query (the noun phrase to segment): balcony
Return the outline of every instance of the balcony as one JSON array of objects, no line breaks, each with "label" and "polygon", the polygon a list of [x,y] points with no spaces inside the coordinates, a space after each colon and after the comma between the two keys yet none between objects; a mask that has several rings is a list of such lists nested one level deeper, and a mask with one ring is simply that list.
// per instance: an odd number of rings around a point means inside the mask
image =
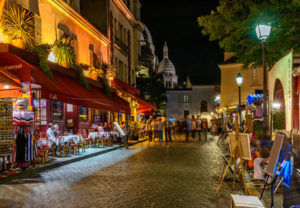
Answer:
[{"label": "balcony", "polygon": [[117,37],[115,35],[115,42],[126,55],[128,55],[128,46],[126,46],[126,44],[121,40]]}]

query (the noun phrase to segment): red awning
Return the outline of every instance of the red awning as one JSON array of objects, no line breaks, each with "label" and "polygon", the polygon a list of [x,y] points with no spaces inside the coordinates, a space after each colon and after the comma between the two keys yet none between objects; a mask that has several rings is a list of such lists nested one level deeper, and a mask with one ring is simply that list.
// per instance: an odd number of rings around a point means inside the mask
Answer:
[{"label": "red awning", "polygon": [[[11,72],[23,82],[31,82],[37,85],[37,88],[41,90],[43,99],[55,100],[80,106],[116,112],[130,113],[130,108],[128,103],[122,100],[112,92],[112,98],[110,98],[105,94],[103,89],[98,87],[98,85],[91,85],[89,90],[84,87],[79,83],[75,74],[72,70],[69,71],[59,66],[55,64],[51,64],[52,70],[54,77],[54,81],[45,75],[38,66],[38,58],[32,54],[20,49],[14,47],[8,44],[0,44],[0,67],[4,70],[8,70]],[[64,74],[62,69],[64,69]]]},{"label": "red awning", "polygon": [[117,89],[125,93],[130,96],[135,98],[139,104],[139,107],[138,112],[141,113],[153,110],[156,110],[157,108],[156,106],[146,101],[142,98],[140,96],[140,90],[139,90],[124,82],[116,78],[113,81],[113,86]]},{"label": "red awning", "polygon": [[13,74],[9,72],[2,69],[0,69],[0,97],[2,98],[6,98],[21,97],[22,95],[21,87],[22,87],[20,80]]},{"label": "red awning", "polygon": [[140,95],[140,90],[139,90],[132,86],[116,78],[114,78],[113,83],[112,83],[114,87],[118,87],[116,88],[122,89],[134,94]]}]

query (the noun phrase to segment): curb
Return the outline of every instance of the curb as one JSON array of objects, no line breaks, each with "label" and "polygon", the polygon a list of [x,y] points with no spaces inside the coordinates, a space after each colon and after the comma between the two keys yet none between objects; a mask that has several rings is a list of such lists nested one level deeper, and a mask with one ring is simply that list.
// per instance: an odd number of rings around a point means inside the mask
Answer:
[{"label": "curb", "polygon": [[[59,167],[67,165],[73,163],[90,158],[116,150],[124,147],[124,144],[122,144],[105,150],[93,153],[79,157],[64,161],[56,163],[50,164],[44,166],[26,170],[27,171],[22,171],[12,176],[10,176],[0,179],[0,184],[15,183],[12,181],[19,179],[21,179],[29,177],[44,171],[53,169]],[[147,139],[143,139],[138,141],[129,143],[128,146],[133,146],[133,145],[141,143],[147,141]]]}]

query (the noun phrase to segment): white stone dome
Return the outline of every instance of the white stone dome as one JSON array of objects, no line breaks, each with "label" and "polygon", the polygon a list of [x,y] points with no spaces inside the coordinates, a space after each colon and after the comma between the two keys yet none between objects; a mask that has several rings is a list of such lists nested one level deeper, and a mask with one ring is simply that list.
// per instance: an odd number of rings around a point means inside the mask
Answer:
[{"label": "white stone dome", "polygon": [[167,73],[176,74],[176,71],[174,65],[171,61],[170,59],[166,58],[164,58],[160,63],[158,69],[158,73]]},{"label": "white stone dome", "polygon": [[175,67],[171,60],[168,57],[168,48],[166,42],[165,43],[163,50],[164,55],[163,59],[160,63],[158,69],[158,73],[173,74],[175,75],[176,73]]}]

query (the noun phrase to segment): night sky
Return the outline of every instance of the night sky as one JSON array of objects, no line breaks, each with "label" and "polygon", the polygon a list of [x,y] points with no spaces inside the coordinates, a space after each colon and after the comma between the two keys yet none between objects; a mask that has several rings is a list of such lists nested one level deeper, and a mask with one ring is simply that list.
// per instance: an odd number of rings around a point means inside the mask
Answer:
[{"label": "night sky", "polygon": [[166,40],[169,47],[169,57],[175,65],[177,73],[179,77],[179,81],[185,81],[188,73],[190,77],[193,84],[212,84],[220,82],[220,71],[217,64],[223,62],[223,53],[216,42],[209,42],[208,37],[203,36],[197,22],[197,17],[203,15],[207,14],[218,5],[218,0],[164,0],[140,0],[142,5],[141,14],[142,21],[147,25],[152,35],[153,40],[159,60],[162,60],[162,48]]}]

